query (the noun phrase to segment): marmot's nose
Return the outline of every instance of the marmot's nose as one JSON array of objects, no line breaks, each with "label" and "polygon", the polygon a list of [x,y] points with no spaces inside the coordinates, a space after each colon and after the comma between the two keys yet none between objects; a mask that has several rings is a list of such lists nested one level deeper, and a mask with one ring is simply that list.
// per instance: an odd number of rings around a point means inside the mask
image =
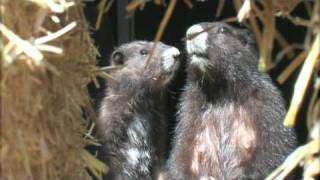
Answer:
[{"label": "marmot's nose", "polygon": [[189,28],[188,29],[186,33],[187,39],[186,44],[186,48],[188,53],[202,53],[206,51],[207,47],[207,40],[209,35],[207,31],[206,27],[208,27],[209,23],[199,23],[194,25]]},{"label": "marmot's nose", "polygon": [[180,55],[180,51],[176,48],[174,47],[170,47],[170,48],[164,51],[164,56],[169,57],[174,57],[175,58]]},{"label": "marmot's nose", "polygon": [[194,38],[202,32],[203,32],[204,28],[199,24],[195,24],[197,25],[194,25],[189,28],[188,29],[186,33],[186,36],[187,40],[190,40]]},{"label": "marmot's nose", "polygon": [[163,53],[162,57],[163,59],[163,63],[162,63],[165,70],[170,71],[170,70],[173,66],[175,63],[175,61],[180,54],[180,52],[177,48],[173,47],[169,47],[171,48],[165,50]]}]

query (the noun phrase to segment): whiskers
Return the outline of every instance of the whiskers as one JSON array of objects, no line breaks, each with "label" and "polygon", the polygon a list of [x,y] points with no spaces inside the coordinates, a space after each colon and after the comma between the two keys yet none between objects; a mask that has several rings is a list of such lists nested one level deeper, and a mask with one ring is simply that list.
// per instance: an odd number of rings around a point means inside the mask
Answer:
[{"label": "whiskers", "polygon": [[98,71],[98,75],[114,83],[120,84],[119,83],[119,81],[115,79],[115,78],[110,75],[110,71],[111,72],[118,69],[122,68],[124,66],[107,66],[105,67],[100,68],[96,71]]},{"label": "whiskers", "polygon": [[116,66],[107,66],[100,68],[101,71],[105,71],[108,72],[122,68],[123,66],[118,65]]}]

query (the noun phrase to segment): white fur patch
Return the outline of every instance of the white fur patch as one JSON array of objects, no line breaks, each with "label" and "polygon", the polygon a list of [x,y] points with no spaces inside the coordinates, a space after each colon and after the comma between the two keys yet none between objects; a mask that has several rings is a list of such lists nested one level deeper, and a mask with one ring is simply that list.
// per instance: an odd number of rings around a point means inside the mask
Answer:
[{"label": "white fur patch", "polygon": [[202,33],[191,39],[188,39],[186,44],[186,48],[189,53],[198,52],[205,52],[207,49],[207,44],[206,42],[208,37],[208,33],[207,32],[203,32],[202,31],[205,30],[199,25],[193,25],[186,31],[187,37],[196,33],[199,33],[200,31]]},{"label": "white fur patch", "polygon": [[143,121],[142,117],[141,117],[137,115],[135,116],[134,116],[133,120],[129,126],[127,133],[129,138],[130,142],[136,144],[144,143],[146,142],[141,142],[142,138],[143,139],[145,140],[147,135],[147,130],[142,123]]},{"label": "white fur patch", "polygon": [[149,172],[149,163],[150,165],[151,156],[150,151],[147,149],[139,148],[146,146],[148,143],[148,127],[147,127],[142,123],[146,121],[143,116],[137,114],[133,117],[133,120],[130,124],[127,132],[130,144],[134,147],[132,147],[124,150],[124,152],[127,156],[128,158],[127,160],[130,165],[135,168],[140,168],[138,169],[142,172]]},{"label": "white fur patch", "polygon": [[131,165],[135,166],[139,165],[141,171],[148,171],[148,163],[151,163],[148,160],[151,158],[150,153],[151,152],[143,150],[136,148],[129,148],[126,153],[128,157],[128,161]]},{"label": "white fur patch", "polygon": [[202,57],[196,56],[193,55],[191,58],[191,64],[193,64],[197,65],[200,69],[201,71],[205,72],[206,70],[206,68],[208,64],[208,60]]},{"label": "white fur patch", "polygon": [[149,170],[148,163],[151,163],[149,162],[145,162],[141,164],[140,167],[140,171],[145,172],[149,172]]},{"label": "white fur patch", "polygon": [[140,156],[140,153],[138,149],[136,148],[132,148],[127,151],[127,156],[128,154],[130,164],[136,165],[136,163],[137,165],[139,161],[138,160]]},{"label": "white fur patch", "polygon": [[170,71],[173,66],[175,61],[175,57],[179,55],[180,55],[180,53],[178,49],[174,47],[172,47],[164,51],[163,55],[162,56],[164,60],[163,59],[163,64],[162,64],[164,68],[164,70],[169,71]]}]

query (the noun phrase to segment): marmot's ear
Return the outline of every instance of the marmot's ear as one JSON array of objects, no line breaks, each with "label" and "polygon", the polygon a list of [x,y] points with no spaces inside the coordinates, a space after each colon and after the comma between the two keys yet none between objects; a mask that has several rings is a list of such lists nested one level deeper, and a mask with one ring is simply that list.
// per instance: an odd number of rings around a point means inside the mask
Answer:
[{"label": "marmot's ear", "polygon": [[247,44],[250,46],[252,46],[256,47],[256,42],[254,34],[248,29],[244,28],[240,30],[239,33],[240,37],[243,38],[243,39],[246,43]]},{"label": "marmot's ear", "polygon": [[123,65],[124,63],[124,55],[123,53],[119,51],[115,51],[111,56],[111,62],[112,62],[116,65]]}]

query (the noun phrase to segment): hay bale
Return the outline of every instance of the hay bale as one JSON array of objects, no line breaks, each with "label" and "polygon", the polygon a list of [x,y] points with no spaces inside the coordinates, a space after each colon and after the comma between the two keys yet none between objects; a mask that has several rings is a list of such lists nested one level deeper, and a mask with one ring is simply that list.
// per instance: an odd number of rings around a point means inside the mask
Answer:
[{"label": "hay bale", "polygon": [[83,112],[92,112],[91,105],[87,92],[86,85],[97,75],[95,63],[96,52],[89,36],[81,5],[79,0],[70,1],[62,0],[1,0],[0,5],[2,19],[0,25],[2,43],[1,48],[1,129],[0,163],[1,169],[0,179],[10,180],[43,179],[91,179],[86,169],[88,168],[98,175],[105,170],[105,166],[83,149],[88,141],[83,136],[86,132],[87,121],[83,118]]}]

